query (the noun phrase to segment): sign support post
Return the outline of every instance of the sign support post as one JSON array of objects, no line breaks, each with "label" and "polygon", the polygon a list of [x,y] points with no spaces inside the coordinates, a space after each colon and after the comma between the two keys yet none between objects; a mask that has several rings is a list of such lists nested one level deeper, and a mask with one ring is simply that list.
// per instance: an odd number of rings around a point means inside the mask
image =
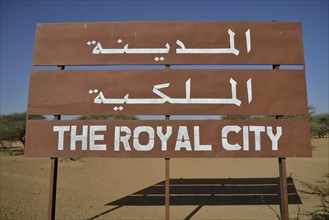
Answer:
[{"label": "sign support post", "polygon": [[[48,216],[48,220],[53,220],[55,219],[56,203],[56,198],[57,184],[57,180],[58,162],[58,157],[50,157],[51,161],[50,178],[50,186],[49,197]],[[54,118],[54,120],[60,120],[61,118],[61,116],[59,115],[55,115]]]},{"label": "sign support post", "polygon": [[56,157],[50,157],[51,161],[50,186],[49,197],[48,216],[48,220],[54,220],[55,218],[56,200],[56,196],[57,180],[58,162],[58,158]]},{"label": "sign support post", "polygon": [[[165,158],[165,219],[168,220],[170,219],[170,171],[169,173],[170,165],[170,158]],[[170,115],[165,115],[165,120],[170,120]],[[166,67],[166,69],[170,69],[170,65],[165,65]]]},{"label": "sign support post", "polygon": [[[278,158],[279,168],[279,174],[280,194],[280,211],[281,219],[284,220],[289,220],[289,216],[288,203],[289,203],[288,198],[287,184],[286,165],[286,158],[280,158],[282,157]],[[280,65],[273,65],[273,69],[280,69]],[[284,117],[282,115],[278,115],[277,114],[276,119],[280,119]]]},{"label": "sign support post", "polygon": [[286,158],[280,158],[278,159],[279,163],[280,182],[280,209],[281,219],[283,220],[287,220],[289,219],[288,204],[288,198],[287,185],[286,166]]},{"label": "sign support post", "polygon": [[169,190],[170,182],[170,174],[169,170],[170,166],[170,158],[165,158],[165,219],[168,220],[170,219],[170,188]]},{"label": "sign support post", "polygon": [[[49,197],[48,216],[48,220],[54,220],[55,218],[56,204],[56,200],[57,182],[58,162],[58,157],[50,157],[51,161],[50,178],[50,186]],[[61,120],[61,116],[59,115],[54,115],[54,119],[52,120]],[[63,66],[58,66],[58,70],[64,70],[65,67]]]}]

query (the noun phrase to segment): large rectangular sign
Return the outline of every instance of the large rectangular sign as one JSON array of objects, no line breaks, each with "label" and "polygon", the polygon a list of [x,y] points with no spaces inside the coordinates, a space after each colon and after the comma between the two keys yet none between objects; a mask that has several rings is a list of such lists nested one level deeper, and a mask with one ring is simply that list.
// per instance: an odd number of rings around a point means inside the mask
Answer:
[{"label": "large rectangular sign", "polygon": [[51,121],[31,120],[27,121],[27,129],[25,155],[30,156],[57,157],[129,157],[133,158],[164,157],[236,157],[311,157],[311,148],[309,132],[309,124],[307,119],[289,120],[255,120],[233,120],[185,121],[62,121]]},{"label": "large rectangular sign", "polygon": [[61,23],[37,24],[33,65],[93,65],[116,64],[271,64],[304,64],[304,55],[302,39],[301,23],[297,22],[104,22],[98,23]]},{"label": "large rectangular sign", "polygon": [[28,114],[59,115],[82,115],[86,114],[101,115],[136,115],[140,114],[159,115],[304,115],[308,114],[305,77],[304,70],[118,70],[96,71],[84,70],[52,71],[34,70],[31,74],[28,108]]}]

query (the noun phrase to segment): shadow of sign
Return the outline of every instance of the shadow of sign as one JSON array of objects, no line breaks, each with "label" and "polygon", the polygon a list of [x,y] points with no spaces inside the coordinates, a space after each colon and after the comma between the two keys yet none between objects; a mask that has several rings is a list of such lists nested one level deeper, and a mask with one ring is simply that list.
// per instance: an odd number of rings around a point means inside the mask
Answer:
[{"label": "shadow of sign", "polygon": [[[203,207],[201,206],[230,205],[280,205],[280,199],[279,178],[230,178],[226,179],[170,179],[170,206],[198,206],[184,219],[189,219]],[[165,182],[162,181],[132,194],[106,204],[108,206],[117,206],[89,219],[94,219],[113,211],[123,206],[165,206]],[[287,178],[288,188],[288,196],[289,204],[303,204],[296,189],[292,177]]]}]

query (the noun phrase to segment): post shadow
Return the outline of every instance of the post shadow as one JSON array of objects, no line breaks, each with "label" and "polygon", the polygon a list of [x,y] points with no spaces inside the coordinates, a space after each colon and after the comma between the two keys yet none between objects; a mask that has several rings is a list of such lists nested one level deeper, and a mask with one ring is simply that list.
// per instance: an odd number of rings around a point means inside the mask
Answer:
[{"label": "post shadow", "polygon": [[[170,206],[198,206],[184,219],[189,219],[199,211],[204,206],[243,205],[280,205],[280,197],[279,178],[244,178],[198,179],[182,179],[170,179]],[[160,182],[150,186],[124,197],[106,204],[106,206],[117,206],[96,216],[98,217],[106,214],[123,206],[165,206],[165,181]],[[292,178],[288,176],[287,180],[288,188],[288,196],[289,204],[302,204]],[[95,217],[89,218],[94,220]]]}]

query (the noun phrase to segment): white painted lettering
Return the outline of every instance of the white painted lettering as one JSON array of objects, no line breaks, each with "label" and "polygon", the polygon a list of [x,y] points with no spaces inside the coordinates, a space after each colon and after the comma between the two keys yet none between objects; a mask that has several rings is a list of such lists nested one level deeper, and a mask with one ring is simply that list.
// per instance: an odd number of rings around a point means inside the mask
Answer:
[{"label": "white painted lettering", "polygon": [[82,126],[82,134],[80,135],[77,134],[77,126],[73,125],[75,126],[71,126],[71,137],[70,146],[70,150],[76,150],[76,143],[77,141],[81,141],[82,145],[82,150],[87,150],[87,146],[88,132],[88,126],[86,125]]},{"label": "white painted lettering", "polygon": [[64,132],[66,131],[70,131],[70,126],[53,126],[53,130],[54,132],[58,132],[58,150],[63,150],[64,148]]},{"label": "white painted lettering", "polygon": [[245,151],[249,151],[249,131],[248,126],[243,126],[243,150]]},{"label": "white painted lettering", "polygon": [[278,141],[282,134],[282,127],[276,127],[276,130],[277,132],[274,136],[273,132],[272,127],[267,127],[267,133],[272,142],[272,150],[273,150],[277,151],[278,149]]},{"label": "white painted lettering", "polygon": [[163,151],[167,151],[167,142],[172,133],[172,128],[171,126],[167,126],[166,133],[167,134],[163,134],[162,130],[162,126],[157,126],[157,134],[161,141],[161,150]]},{"label": "white painted lettering", "polygon": [[[139,126],[134,129],[133,142],[133,144],[134,148],[138,151],[150,151],[154,146],[154,130],[152,127],[148,126]],[[143,132],[149,133],[148,134],[149,138],[149,142],[147,144],[143,145],[139,142],[139,134]]]},{"label": "white painted lettering", "polygon": [[96,135],[96,132],[99,131],[106,131],[106,129],[107,129],[105,125],[99,125],[97,126],[90,126],[89,145],[90,150],[103,151],[107,150],[106,149],[106,145],[104,144],[95,144],[95,141],[103,141],[104,139],[104,135],[99,135],[101,134]]},{"label": "white painted lettering", "polygon": [[[131,136],[131,131],[128,127],[124,126],[115,126],[115,130],[114,147],[114,151],[119,151],[120,149],[120,142],[122,142],[124,147],[126,151],[131,151],[131,149],[128,141]],[[121,136],[121,132],[126,132],[126,134],[125,136]]]},{"label": "white painted lettering", "polygon": [[240,145],[236,143],[237,144],[232,144],[228,143],[227,136],[228,138],[228,133],[231,132],[239,133],[241,129],[239,126],[225,126],[222,130],[222,142],[223,148],[230,151],[233,150],[240,150],[241,148],[241,146]]},{"label": "white painted lettering", "polygon": [[194,150],[197,151],[211,151],[212,149],[212,145],[201,145],[200,142],[200,131],[199,126],[194,126]]},{"label": "white painted lettering", "polygon": [[185,148],[187,152],[188,151],[192,151],[191,143],[190,142],[188,133],[187,126],[179,126],[179,129],[176,143],[175,147],[175,151],[180,151],[181,148]]},{"label": "white painted lettering", "polygon": [[254,132],[255,134],[255,149],[256,151],[260,151],[261,149],[261,132],[265,132],[265,126],[249,126],[249,130]]}]

